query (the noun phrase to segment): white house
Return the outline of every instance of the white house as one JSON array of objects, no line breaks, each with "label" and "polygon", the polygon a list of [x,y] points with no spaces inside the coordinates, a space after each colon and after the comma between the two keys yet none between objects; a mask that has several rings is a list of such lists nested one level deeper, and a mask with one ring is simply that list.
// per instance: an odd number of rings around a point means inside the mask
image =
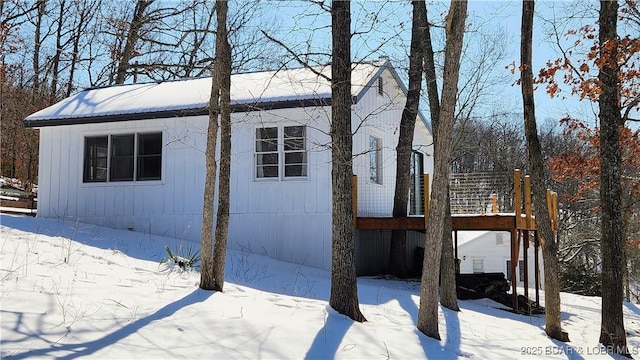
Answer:
[{"label": "white house", "polygon": [[[510,274],[511,261],[510,234],[508,232],[494,231],[458,231],[458,259],[460,259],[460,273],[466,274],[477,273],[504,273],[507,280],[511,281],[511,272]],[[528,285],[530,289],[535,289],[535,252],[533,244],[528,248],[527,255],[527,259]],[[519,251],[519,260],[516,269],[518,286],[524,286],[525,274],[524,248],[521,243]],[[541,250],[539,250],[539,273],[540,289],[544,289],[544,275]]]},{"label": "white house", "polygon": [[[79,218],[82,222],[200,241],[205,163],[204,157],[211,78],[176,81],[115,86],[87,89],[27,117],[24,122],[26,126],[40,129],[40,150],[38,216]],[[304,68],[232,75],[232,160],[229,247],[235,249],[244,249],[285,261],[326,269],[331,266],[331,160],[329,135],[331,90],[330,84],[323,75],[330,76],[330,67]],[[396,147],[400,120],[406,97],[406,90],[389,61],[379,61],[354,64],[352,76],[354,173],[358,176],[358,201],[360,216],[391,216],[394,192]],[[432,137],[425,119],[419,116],[414,135],[414,168],[426,173],[432,169]]]}]

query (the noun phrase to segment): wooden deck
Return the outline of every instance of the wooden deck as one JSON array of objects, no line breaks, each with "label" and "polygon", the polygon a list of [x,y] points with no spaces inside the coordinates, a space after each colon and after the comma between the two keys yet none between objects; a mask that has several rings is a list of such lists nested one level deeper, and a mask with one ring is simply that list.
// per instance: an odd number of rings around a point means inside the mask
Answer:
[{"label": "wooden deck", "polygon": [[[519,213],[469,214],[456,214],[451,216],[454,246],[454,258],[458,259],[458,240],[457,231],[505,231],[510,233],[511,261],[511,289],[512,307],[516,312],[518,308],[517,279],[516,266],[519,260],[519,253],[520,243],[524,246],[523,256],[525,263],[528,263],[527,254],[527,249],[530,245],[530,233],[533,233],[533,242],[535,257],[534,263],[536,277],[535,282],[535,303],[540,304],[539,289],[539,280],[537,275],[539,268],[538,250],[540,245],[535,219],[532,215],[529,209],[525,214]],[[416,216],[414,217],[360,217],[354,218],[355,228],[359,230],[410,230],[426,233],[426,220],[424,216]],[[525,280],[525,297],[529,297],[528,288],[528,281]],[[524,278],[528,279],[528,267],[524,267]]]},{"label": "wooden deck", "polygon": [[[487,214],[456,214],[451,216],[454,246],[454,257],[458,259],[457,246],[458,231],[505,231],[510,233],[511,265],[512,309],[518,309],[517,280],[516,266],[519,262],[519,251],[521,243],[524,249],[523,257],[524,262],[528,264],[527,249],[533,242],[535,258],[535,302],[539,305],[539,281],[538,277],[539,267],[538,251],[541,241],[538,234],[536,220],[532,213],[532,201],[530,177],[526,175],[522,183],[520,170],[514,170],[514,213],[497,213],[497,197],[492,197],[492,212]],[[426,233],[428,216],[402,217],[358,217],[358,194],[357,179],[355,175],[352,180],[353,196],[352,202],[354,227],[359,230],[410,230]],[[546,201],[552,231],[558,231],[558,218],[557,195],[547,188]],[[430,206],[429,175],[424,173],[423,208],[428,213]],[[528,299],[528,265],[524,269],[525,285],[524,289],[525,295]],[[524,191],[521,189],[524,182]]]},{"label": "wooden deck", "polygon": [[[501,231],[524,230],[536,230],[535,218],[531,218],[528,225],[526,216],[522,213],[518,222],[516,223],[517,218],[515,213],[501,213],[488,215],[472,214],[458,214],[452,215],[452,230],[456,231],[473,230]],[[356,219],[355,228],[365,230],[411,230],[425,232],[426,225],[424,216],[416,216],[414,217],[359,217]]]}]

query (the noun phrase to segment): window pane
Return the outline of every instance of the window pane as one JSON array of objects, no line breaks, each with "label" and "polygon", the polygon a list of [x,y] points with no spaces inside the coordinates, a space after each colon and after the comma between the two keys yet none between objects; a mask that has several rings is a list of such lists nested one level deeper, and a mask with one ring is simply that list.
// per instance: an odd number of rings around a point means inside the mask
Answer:
[{"label": "window pane", "polygon": [[95,137],[85,138],[84,160],[83,175],[83,182],[103,182],[107,180],[107,169],[108,139],[107,135],[102,137]]},{"label": "window pane", "polygon": [[155,133],[153,134],[138,134],[138,155],[162,155],[162,133]]},{"label": "window pane", "polygon": [[278,165],[278,154],[276,153],[269,153],[267,154],[257,154],[256,157],[257,165]]},{"label": "window pane", "polygon": [[278,135],[278,131],[277,127],[270,127],[266,128],[260,128],[256,129],[256,139],[277,139]]},{"label": "window pane", "polygon": [[306,134],[305,133],[305,126],[292,126],[288,127],[284,127],[284,135],[285,139],[291,137],[293,137],[304,138]]},{"label": "window pane", "polygon": [[278,135],[278,129],[275,127],[268,128],[262,128],[256,129],[256,152],[272,152],[277,151]]},{"label": "window pane", "polygon": [[304,165],[285,165],[285,177],[296,177],[307,176],[307,168],[306,164]]},{"label": "window pane", "polygon": [[111,181],[132,181],[134,173],[134,134],[129,135],[119,135],[111,137],[111,161],[109,171]]},{"label": "window pane", "polygon": [[271,165],[258,165],[257,168],[257,177],[260,178],[267,178],[278,177],[278,167],[276,164],[275,166]]},{"label": "window pane", "polygon": [[285,153],[285,165],[296,164],[306,164],[307,162],[307,153],[305,152],[292,152],[288,153]]},{"label": "window pane", "polygon": [[306,127],[302,126],[295,126],[291,127],[284,127],[284,151],[295,150],[304,150],[305,148]]},{"label": "window pane", "polygon": [[112,158],[110,166],[110,181],[133,181],[133,167],[134,161],[133,157],[120,157],[118,158]]},{"label": "window pane", "polygon": [[138,158],[137,171],[137,180],[161,180],[161,156],[154,155],[152,156],[146,156]]},{"label": "window pane", "polygon": [[257,140],[256,143],[256,152],[273,152],[277,151],[277,139],[273,139],[271,140]]},{"label": "window pane", "polygon": [[134,135],[133,135],[112,136],[112,151],[111,153],[112,157],[125,156],[134,156]]},{"label": "window pane", "polygon": [[294,150],[304,150],[305,148],[305,140],[302,138],[298,138],[294,139],[290,138],[284,140],[284,149],[285,151]]},{"label": "window pane", "polygon": [[136,180],[161,180],[162,156],[162,133],[154,133],[152,134],[138,134],[138,148],[137,171]]}]

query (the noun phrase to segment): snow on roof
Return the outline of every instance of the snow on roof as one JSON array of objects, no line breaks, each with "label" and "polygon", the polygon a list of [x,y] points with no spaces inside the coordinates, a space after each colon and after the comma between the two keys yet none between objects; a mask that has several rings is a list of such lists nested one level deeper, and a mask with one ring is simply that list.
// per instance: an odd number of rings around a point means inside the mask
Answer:
[{"label": "snow on roof", "polygon": [[[194,79],[125,85],[86,89],[53,105],[28,116],[24,121],[27,126],[57,125],[60,120],[72,120],[66,123],[81,122],[88,119],[131,114],[144,114],[177,111],[201,111],[207,108],[211,89],[211,77]],[[332,68],[328,65],[311,68],[303,68],[236,74],[231,77],[231,105],[255,105],[297,101],[331,99],[331,85],[329,80]],[[360,97],[372,85],[373,81],[384,68],[391,68],[387,60],[354,64],[352,72],[352,96]]]}]

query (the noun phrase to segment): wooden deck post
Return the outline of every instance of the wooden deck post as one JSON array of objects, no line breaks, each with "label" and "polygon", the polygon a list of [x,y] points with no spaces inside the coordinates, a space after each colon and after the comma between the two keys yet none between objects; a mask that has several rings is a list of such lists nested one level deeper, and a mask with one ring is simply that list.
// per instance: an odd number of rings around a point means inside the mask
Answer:
[{"label": "wooden deck post", "polygon": [[553,211],[552,196],[551,191],[548,187],[546,190],[546,197],[545,195],[548,214],[549,218],[551,222],[551,227],[553,231],[554,228],[554,216]]},{"label": "wooden deck post", "polygon": [[511,269],[509,270],[511,273],[512,302],[512,308],[514,312],[518,312],[517,279],[516,269],[517,259],[517,251],[519,244],[518,237],[519,231],[515,229],[511,229]]},{"label": "wooden deck post", "polygon": [[514,201],[515,223],[515,227],[518,228],[521,222],[522,200],[521,181],[521,173],[519,169],[515,169],[514,172]]},{"label": "wooden deck post", "polygon": [[534,248],[535,254],[534,254],[535,288],[535,300],[538,307],[540,306],[540,298],[539,294],[540,286],[539,271],[540,273],[539,262],[539,254],[540,240],[538,231],[535,231],[534,238]]},{"label": "wooden deck post", "polygon": [[529,297],[528,284],[529,286],[528,279],[529,281],[528,274],[529,276],[528,267],[528,252],[530,235],[530,231],[528,230],[524,230],[523,233],[523,254],[524,270],[523,268],[524,276],[524,294],[527,299]]},{"label": "wooden deck post", "polygon": [[526,226],[527,230],[532,228],[532,214],[531,207],[532,203],[531,196],[531,185],[530,176],[526,175],[524,179],[524,188],[525,204]]},{"label": "wooden deck post", "polygon": [[357,175],[353,175],[352,178],[352,203],[353,219],[353,223],[354,229],[358,228],[357,224],[358,208],[358,190],[357,179]]},{"label": "wooden deck post", "polygon": [[460,268],[461,266],[460,261],[458,255],[458,231],[456,230],[454,230],[454,257],[456,265],[456,274],[460,274]]},{"label": "wooden deck post", "polygon": [[553,230],[556,231],[558,230],[558,202],[557,193],[553,191],[551,195],[552,197],[553,218]]},{"label": "wooden deck post", "polygon": [[497,213],[497,194],[492,194],[492,213],[495,214]]}]

